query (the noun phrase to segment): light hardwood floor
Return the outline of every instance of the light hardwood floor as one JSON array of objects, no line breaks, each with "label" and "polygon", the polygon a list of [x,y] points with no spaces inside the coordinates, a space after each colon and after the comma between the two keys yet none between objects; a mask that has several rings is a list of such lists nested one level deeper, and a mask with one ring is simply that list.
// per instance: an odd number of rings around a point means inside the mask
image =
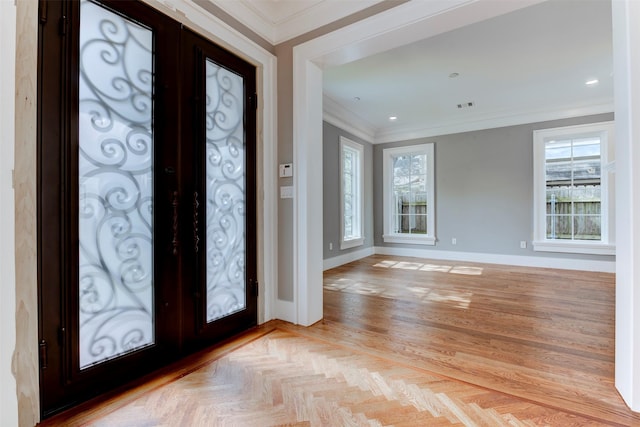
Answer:
[{"label": "light hardwood floor", "polygon": [[640,418],[627,409],[614,387],[614,344],[615,274],[447,262],[379,256],[374,256],[325,272],[325,288],[337,290],[325,293],[325,322],[316,328],[316,334],[335,339],[445,376],[556,408],[624,425],[640,424]]},{"label": "light hardwood floor", "polygon": [[266,425],[552,425],[640,425],[640,416],[627,409],[614,387],[614,275],[606,274],[446,262],[409,258],[374,256],[324,272],[324,320],[307,329],[275,320],[218,347],[193,356],[151,378],[140,385],[48,420],[44,425]]}]

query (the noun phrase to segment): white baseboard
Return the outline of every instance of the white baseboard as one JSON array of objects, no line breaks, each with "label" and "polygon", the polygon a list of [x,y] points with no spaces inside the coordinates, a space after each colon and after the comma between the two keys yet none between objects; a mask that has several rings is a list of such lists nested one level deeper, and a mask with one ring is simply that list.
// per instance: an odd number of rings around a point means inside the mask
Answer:
[{"label": "white baseboard", "polygon": [[391,247],[383,247],[377,246],[368,248],[323,260],[323,271],[343,265],[366,257],[374,254],[415,257],[451,261],[455,261],[511,265],[529,267],[550,268],[574,270],[615,273],[616,267],[615,261],[607,261],[587,260],[547,257],[543,257],[465,252],[446,251]]},{"label": "white baseboard", "polygon": [[498,264],[531,267],[550,268],[576,270],[600,272],[615,273],[616,267],[615,261],[603,261],[572,259],[563,258],[543,257],[495,254],[431,250],[407,248],[387,247],[383,247],[375,246],[375,254],[416,257],[452,261],[475,262],[479,263]]},{"label": "white baseboard", "polygon": [[343,265],[366,257],[375,254],[375,250],[374,247],[368,247],[357,251],[351,252],[331,258],[323,260],[323,271]]},{"label": "white baseboard", "polygon": [[296,307],[295,303],[291,301],[287,301],[279,299],[275,299],[275,313],[274,318],[292,323],[297,324],[297,316]]}]

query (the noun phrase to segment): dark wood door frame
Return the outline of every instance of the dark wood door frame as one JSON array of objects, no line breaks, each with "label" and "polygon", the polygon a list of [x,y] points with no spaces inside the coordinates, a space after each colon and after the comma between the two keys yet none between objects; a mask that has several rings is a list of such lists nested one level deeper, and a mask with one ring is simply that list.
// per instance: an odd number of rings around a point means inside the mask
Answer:
[{"label": "dark wood door frame", "polygon": [[[78,217],[78,153],[78,113],[79,1],[48,2],[43,0],[40,5],[38,92],[38,226],[39,323],[41,409],[43,418],[122,384],[124,378],[133,379],[160,367],[198,348],[205,346],[256,323],[256,301],[242,319],[245,325],[222,328],[218,331],[198,334],[196,319],[190,315],[197,289],[182,285],[192,279],[187,274],[193,267],[194,257],[187,249],[191,231],[192,206],[189,202],[194,183],[190,176],[189,149],[180,152],[179,147],[184,145],[182,131],[192,125],[183,126],[186,115],[182,108],[186,103],[181,79],[188,81],[181,59],[182,41],[186,32],[182,25],[141,2],[126,2],[106,0],[98,2],[153,29],[155,36],[155,73],[154,166],[154,254],[155,276],[159,282],[155,299],[156,342],[152,347],[127,356],[127,363],[107,363],[79,372],[74,347],[78,341],[78,318],[73,311],[78,305]],[[255,165],[255,110],[246,111],[250,152]],[[251,193],[251,225],[247,232],[255,236],[255,193]],[[248,286],[255,282],[255,267],[247,269]],[[255,94],[255,68],[250,84],[248,96]],[[247,249],[253,252],[251,263],[255,265],[255,237]],[[246,178],[255,187],[255,166]],[[173,212],[179,213],[179,225]],[[202,39],[203,46],[210,42]]]},{"label": "dark wood door frame", "polygon": [[206,240],[205,207],[206,190],[205,173],[207,157],[205,150],[205,128],[196,124],[206,121],[204,108],[205,90],[205,61],[210,59],[244,76],[246,147],[245,188],[246,236],[257,236],[256,221],[250,220],[256,211],[256,145],[250,145],[250,141],[256,141],[256,90],[255,67],[191,31],[187,30],[182,33],[183,38],[182,63],[185,69],[192,70],[193,75],[186,79],[183,88],[183,95],[190,100],[182,106],[183,139],[194,143],[184,145],[181,168],[185,170],[192,170],[193,173],[183,174],[185,180],[182,184],[183,188],[187,189],[183,214],[193,218],[192,228],[186,230],[190,235],[184,236],[185,246],[183,253],[189,255],[184,259],[185,279],[194,286],[183,289],[185,332],[184,344],[192,350],[200,348],[206,343],[242,331],[236,325],[256,324],[257,316],[257,280],[256,239],[246,239],[246,248],[247,306],[245,310],[232,315],[224,322],[216,321],[209,324],[206,320],[206,299],[202,287],[206,278],[207,254],[204,248]]}]

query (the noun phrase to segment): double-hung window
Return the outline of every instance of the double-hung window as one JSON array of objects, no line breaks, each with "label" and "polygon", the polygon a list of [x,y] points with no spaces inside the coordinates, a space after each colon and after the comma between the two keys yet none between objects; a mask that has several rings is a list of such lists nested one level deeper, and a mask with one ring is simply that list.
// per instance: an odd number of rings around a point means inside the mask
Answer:
[{"label": "double-hung window", "polygon": [[384,213],[384,231],[383,238],[384,242],[435,245],[434,168],[434,150],[433,143],[424,144],[383,150],[383,169],[384,191],[383,195]]},{"label": "double-hung window", "polygon": [[341,208],[341,234],[340,249],[345,249],[363,245],[364,241],[363,230],[363,173],[364,151],[362,145],[341,136],[340,143]]},{"label": "double-hung window", "polygon": [[534,250],[541,251],[600,254],[616,254],[612,236],[613,208],[613,182],[608,177],[613,168],[613,123],[608,122],[534,131]]}]

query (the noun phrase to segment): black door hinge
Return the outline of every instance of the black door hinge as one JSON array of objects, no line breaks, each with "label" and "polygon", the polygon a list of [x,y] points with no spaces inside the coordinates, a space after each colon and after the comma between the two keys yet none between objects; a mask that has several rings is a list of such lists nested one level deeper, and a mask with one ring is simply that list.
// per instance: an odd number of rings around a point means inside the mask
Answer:
[{"label": "black door hinge", "polygon": [[68,20],[69,19],[65,16],[62,16],[59,21],[59,34],[63,36],[67,34]]},{"label": "black door hinge", "polygon": [[257,280],[255,283],[255,296],[259,296],[259,283]]},{"label": "black door hinge", "polygon": [[254,94],[250,96],[250,104],[251,104],[253,109],[257,110],[258,108],[258,97],[257,93],[254,93]]},{"label": "black door hinge", "polygon": [[48,13],[48,1],[40,1],[39,4],[39,15],[40,23],[44,25],[47,21]]},{"label": "black door hinge", "polygon": [[58,342],[60,346],[64,346],[66,341],[66,330],[64,327],[60,327],[58,331]]},{"label": "black door hinge", "polygon": [[44,339],[40,341],[39,345],[40,365],[41,369],[47,369],[48,365],[48,350],[47,343]]}]

